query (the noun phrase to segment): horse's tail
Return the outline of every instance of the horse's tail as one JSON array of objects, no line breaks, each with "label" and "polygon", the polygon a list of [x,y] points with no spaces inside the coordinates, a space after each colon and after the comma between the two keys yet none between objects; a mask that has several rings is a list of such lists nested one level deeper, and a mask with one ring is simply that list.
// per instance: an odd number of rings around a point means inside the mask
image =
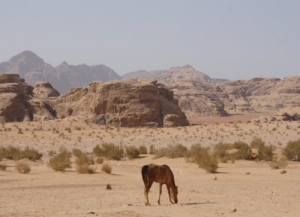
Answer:
[{"label": "horse's tail", "polygon": [[142,167],[142,172],[141,170],[142,174],[142,177],[145,185],[146,185],[148,181],[147,178],[147,173],[149,165],[146,165]]}]

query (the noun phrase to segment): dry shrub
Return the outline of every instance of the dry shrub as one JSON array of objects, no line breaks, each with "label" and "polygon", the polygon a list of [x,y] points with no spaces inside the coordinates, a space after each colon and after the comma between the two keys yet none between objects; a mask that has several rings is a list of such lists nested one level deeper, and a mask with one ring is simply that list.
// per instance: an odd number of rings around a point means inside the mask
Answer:
[{"label": "dry shrub", "polygon": [[7,148],[3,147],[0,148],[0,155],[7,159],[20,160],[24,158],[28,158],[28,159],[33,161],[38,160],[42,157],[42,153],[40,153],[36,150],[32,148],[27,147],[23,150],[22,150],[18,147],[8,146]]},{"label": "dry shrub", "polygon": [[28,158],[28,159],[33,161],[41,159],[41,158],[43,155],[44,154],[40,153],[36,150],[32,148],[30,148],[27,146],[22,152],[22,158]]},{"label": "dry shrub", "polygon": [[80,165],[79,167],[78,165],[76,169],[79,174],[91,174],[95,173],[96,169],[97,168],[93,168],[89,165]]},{"label": "dry shrub", "polygon": [[262,144],[261,142],[258,148],[258,153],[256,157],[257,160],[259,160],[272,161],[274,153],[273,152],[275,149],[275,147],[271,145],[269,146],[265,146],[264,141]]},{"label": "dry shrub", "polygon": [[209,148],[204,148],[199,144],[194,144],[196,145],[192,145],[191,149],[187,151],[186,155],[185,155],[188,160],[197,164],[198,164],[199,167],[204,169],[208,172],[210,173],[214,173],[217,171],[218,165],[218,160],[216,156],[209,153]]},{"label": "dry shrub", "polygon": [[80,149],[78,149],[74,148],[72,151],[74,156],[79,157],[84,154],[83,153]]},{"label": "dry shrub", "polygon": [[6,171],[7,165],[5,164],[0,164],[0,170],[5,171]]},{"label": "dry shrub", "polygon": [[96,156],[101,157],[105,157],[106,159],[121,160],[123,157],[124,153],[124,149],[119,146],[115,145],[111,143],[110,144],[104,143],[101,146],[101,148],[98,144],[93,150],[93,152]]},{"label": "dry shrub", "polygon": [[295,160],[300,161],[300,138],[299,140],[293,141],[289,141],[287,145],[283,150],[283,155],[289,160]]},{"label": "dry shrub", "polygon": [[148,152],[146,147],[144,146],[140,146],[139,149],[140,154],[147,154]]},{"label": "dry shrub", "polygon": [[150,145],[149,155],[150,154],[155,154],[155,150],[156,151],[154,147],[154,145]]},{"label": "dry shrub", "polygon": [[241,159],[249,160],[253,160],[252,153],[252,151],[249,145],[243,142],[239,141],[234,143],[234,147],[238,149],[238,151],[232,154],[233,158],[238,160]]},{"label": "dry shrub", "polygon": [[285,170],[283,170],[279,173],[284,174],[288,172]]},{"label": "dry shrub", "polygon": [[112,170],[112,167],[111,166],[107,164],[103,164],[101,170],[102,171],[106,173],[110,174]]},{"label": "dry shrub", "polygon": [[96,160],[97,165],[98,164],[102,164],[104,162],[104,158],[100,157],[99,156]]},{"label": "dry shrub", "polygon": [[60,148],[60,153],[50,159],[48,163],[48,166],[52,168],[53,170],[58,171],[65,172],[65,169],[70,168],[71,168],[71,161],[70,159],[72,155],[72,153],[68,151],[64,148]]},{"label": "dry shrub", "polygon": [[214,148],[213,154],[219,158],[222,163],[226,163],[228,160],[232,159],[230,154],[227,153],[227,150],[231,150],[232,148],[232,144],[229,144],[219,143],[215,145]]},{"label": "dry shrub", "polygon": [[258,149],[261,144],[265,144],[264,143],[261,138],[255,138],[251,141],[250,146],[252,149]]},{"label": "dry shrub", "polygon": [[130,146],[125,148],[126,150],[127,157],[130,159],[138,158],[140,154],[139,149],[133,146]]},{"label": "dry shrub", "polygon": [[76,158],[75,162],[77,166],[88,165],[93,165],[94,163],[94,161],[93,156],[88,156],[88,154],[81,154],[80,156]]},{"label": "dry shrub", "polygon": [[21,173],[28,174],[30,171],[31,170],[28,164],[22,162],[18,162],[15,166],[15,167],[19,173]]},{"label": "dry shrub", "polygon": [[180,144],[175,146],[170,146],[167,148],[161,148],[155,151],[155,155],[154,159],[156,159],[160,158],[164,156],[171,158],[173,158],[184,157],[187,153],[187,147],[184,146]]},{"label": "dry shrub", "polygon": [[53,150],[49,150],[51,151],[48,151],[48,155],[51,157],[55,155],[56,153],[57,152]]}]

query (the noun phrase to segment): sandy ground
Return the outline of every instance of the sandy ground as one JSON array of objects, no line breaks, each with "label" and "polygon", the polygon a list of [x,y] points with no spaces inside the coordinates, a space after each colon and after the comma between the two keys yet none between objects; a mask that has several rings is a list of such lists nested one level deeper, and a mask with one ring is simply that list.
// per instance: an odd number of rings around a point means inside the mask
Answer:
[{"label": "sandy ground", "polygon": [[[209,174],[195,164],[186,162],[183,158],[172,159],[162,158],[154,160],[152,155],[142,155],[138,160],[106,161],[113,167],[112,174],[101,173],[101,165],[96,165],[97,169],[96,174],[78,174],[75,170],[75,165],[65,173],[55,172],[46,166],[49,150],[58,150],[62,145],[70,150],[77,148],[89,153],[96,145],[106,142],[124,146],[133,145],[137,146],[141,145],[163,147],[174,144],[182,144],[188,147],[196,143],[211,147],[218,142],[233,142],[239,140],[250,143],[253,138],[260,137],[268,144],[276,145],[278,154],[289,140],[300,139],[300,122],[277,122],[256,124],[250,123],[233,123],[229,120],[209,123],[187,127],[158,129],[140,128],[110,128],[86,123],[74,118],[57,121],[34,122],[28,123],[8,123],[0,127],[0,145],[5,146],[12,145],[22,147],[31,146],[44,153],[42,160],[34,162],[24,159],[31,167],[31,172],[27,174],[19,174],[14,167],[16,162],[11,160],[3,160],[0,164],[8,164],[7,171],[0,171],[0,216],[246,216],[299,216],[298,206],[300,169],[300,162],[289,162],[286,174],[281,174],[279,170],[272,170],[266,162],[238,161],[234,163],[220,163],[218,173]],[[158,184],[154,184],[149,195],[151,206],[145,206],[141,173],[141,166],[150,163],[169,165],[175,176],[175,182],[179,187],[178,204],[172,206],[169,202],[166,187],[163,187],[161,206],[157,206],[158,192]],[[106,190],[106,184],[111,184],[112,190]],[[23,133],[19,135],[17,128],[21,128]],[[64,129],[71,127],[71,134]],[[4,131],[5,128],[11,128],[11,131]]]}]

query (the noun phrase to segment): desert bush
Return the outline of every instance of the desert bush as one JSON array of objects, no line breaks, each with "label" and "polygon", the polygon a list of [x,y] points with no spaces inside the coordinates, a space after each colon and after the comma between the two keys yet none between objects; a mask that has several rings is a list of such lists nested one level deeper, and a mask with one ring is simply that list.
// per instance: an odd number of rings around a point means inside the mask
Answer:
[{"label": "desert bush", "polygon": [[28,164],[22,162],[18,162],[15,166],[15,167],[19,173],[21,173],[28,174],[30,171],[31,170]]},{"label": "desert bush", "polygon": [[217,157],[209,153],[209,148],[204,148],[199,144],[195,144],[197,145],[193,145],[190,150],[186,153],[186,157],[196,164],[198,164],[199,167],[204,169],[208,172],[211,173],[215,173],[218,167],[218,162]]},{"label": "desert bush", "polygon": [[275,149],[275,147],[271,145],[272,146],[265,146],[264,141],[262,144],[261,142],[258,148],[258,153],[256,157],[257,160],[261,160],[270,161],[272,160],[274,154],[273,152]]},{"label": "desert bush", "polygon": [[258,149],[261,144],[265,144],[264,143],[261,138],[255,138],[251,141],[250,146],[252,149]]},{"label": "desert bush", "polygon": [[148,153],[147,150],[146,146],[140,146],[139,149],[140,154],[147,154]]},{"label": "desert bush", "polygon": [[83,155],[83,152],[79,149],[74,148],[72,151],[73,155],[77,157],[81,157],[79,156]]},{"label": "desert bush", "polygon": [[101,170],[102,171],[106,173],[110,174],[112,170],[112,167],[111,166],[107,164],[103,164]]},{"label": "desert bush", "polygon": [[20,148],[11,146],[7,146],[9,147],[1,147],[0,150],[0,155],[4,156],[3,157],[3,158],[16,160],[20,160],[22,155],[21,152]]},{"label": "desert bush", "polygon": [[41,158],[43,155],[43,154],[38,152],[38,151],[33,148],[29,148],[28,145],[22,152],[22,158],[21,156],[22,160],[24,158],[28,158],[28,159],[33,161],[41,159]]},{"label": "desert bush", "polygon": [[252,151],[249,145],[243,142],[239,141],[234,143],[234,147],[238,148],[238,151],[232,154],[233,157],[238,160],[240,159],[251,160],[253,159],[252,155]]},{"label": "desert bush", "polygon": [[32,148],[27,147],[23,150],[22,150],[18,147],[8,146],[7,148],[3,147],[0,148],[0,155],[7,159],[20,160],[24,158],[28,158],[28,159],[33,161],[38,160],[42,157],[42,153],[40,153],[36,150]]},{"label": "desert bush", "polygon": [[97,168],[93,168],[89,165],[80,165],[82,166],[77,166],[77,167],[76,169],[79,174],[91,174],[95,173],[96,169]]},{"label": "desert bush", "polygon": [[155,154],[155,150],[154,145],[150,145],[149,155],[150,154]]},{"label": "desert bush", "polygon": [[0,164],[0,170],[5,171],[6,171],[7,165],[5,164]]},{"label": "desert bush", "polygon": [[227,149],[228,150],[232,149],[232,144],[229,144],[219,143],[214,146],[213,155],[218,157],[221,161],[221,162],[226,163],[228,159],[229,161],[231,158],[230,154],[227,153]]},{"label": "desert bush", "polygon": [[123,157],[124,153],[124,149],[118,146],[111,143],[110,144],[104,143],[101,146],[101,148],[98,144],[93,150],[93,152],[96,156],[101,157],[105,157],[106,159],[121,160]]},{"label": "desert bush", "polygon": [[161,148],[155,151],[155,159],[160,158],[164,156],[171,158],[173,158],[184,157],[187,153],[187,147],[184,146],[180,144],[178,145],[169,146],[166,148]]},{"label": "desert bush", "polygon": [[285,157],[289,160],[295,160],[300,161],[300,138],[299,140],[293,141],[289,141],[287,145],[283,150],[283,152],[282,152]]},{"label": "desert bush", "polygon": [[126,150],[127,157],[130,159],[138,158],[140,154],[139,149],[133,146],[130,146],[125,148]]},{"label": "desert bush", "polygon": [[72,153],[68,151],[64,148],[61,148],[59,153],[55,156],[50,159],[48,163],[48,166],[52,168],[53,170],[58,171],[64,172],[66,168],[71,168],[71,161],[70,159],[72,155]]},{"label": "desert bush", "polygon": [[99,156],[96,160],[97,165],[98,164],[102,164],[104,162],[104,158],[100,157]]},{"label": "desert bush", "polygon": [[77,166],[88,165],[93,165],[94,163],[94,161],[93,156],[88,156],[88,154],[82,154],[78,156],[75,160],[75,162]]}]

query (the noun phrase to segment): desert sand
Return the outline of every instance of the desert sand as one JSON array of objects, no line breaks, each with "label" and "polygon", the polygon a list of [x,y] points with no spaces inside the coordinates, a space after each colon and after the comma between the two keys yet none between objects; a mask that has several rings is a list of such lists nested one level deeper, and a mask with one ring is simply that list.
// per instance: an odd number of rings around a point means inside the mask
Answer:
[{"label": "desert sand", "polygon": [[[300,138],[300,123],[296,121],[288,122],[248,123],[246,117],[234,117],[228,118],[209,119],[203,120],[201,124],[184,127],[170,128],[115,128],[86,123],[77,118],[70,117],[66,119],[36,122],[6,123],[0,127],[0,145],[6,147],[10,145],[22,147],[30,146],[43,153],[42,159],[34,162],[22,159],[31,166],[31,172],[27,174],[19,174],[15,168],[16,161],[5,159],[0,163],[8,166],[5,172],[0,170],[0,216],[245,216],[299,216],[298,199],[300,171],[300,166],[298,162],[290,161],[285,169],[287,173],[282,175],[280,170],[271,169],[267,162],[259,162],[238,160],[233,163],[220,163],[217,173],[210,174],[193,163],[186,162],[185,158],[177,158],[173,159],[165,158],[153,159],[153,155],[141,155],[138,159],[130,160],[126,159],[119,161],[110,160],[105,162],[112,166],[112,174],[107,174],[101,171],[101,165],[94,165],[97,169],[95,174],[78,174],[75,169],[74,158],[72,158],[73,166],[64,173],[54,171],[46,165],[49,159],[48,150],[58,150],[62,146],[70,150],[77,148],[90,153],[97,144],[112,143],[125,147],[131,145],[136,146],[145,145],[149,151],[149,146],[153,145],[157,148],[180,144],[189,147],[197,142],[206,147],[212,147],[219,142],[232,143],[239,140],[250,143],[253,138],[260,137],[269,145],[277,146],[276,153],[280,155],[281,149],[285,147],[288,141]],[[167,190],[164,184],[160,207],[157,203],[159,185],[154,182],[149,195],[151,206],[145,206],[144,191],[144,186],[141,175],[141,167],[149,163],[170,165],[175,177],[175,182],[178,187],[178,204],[171,205],[168,198]],[[112,190],[106,190],[107,183],[111,185]],[[18,128],[22,129],[23,134],[18,134]],[[5,128],[11,128],[11,131],[4,131]],[[65,128],[71,128],[70,134]],[[194,123],[201,122],[201,118]]]}]

